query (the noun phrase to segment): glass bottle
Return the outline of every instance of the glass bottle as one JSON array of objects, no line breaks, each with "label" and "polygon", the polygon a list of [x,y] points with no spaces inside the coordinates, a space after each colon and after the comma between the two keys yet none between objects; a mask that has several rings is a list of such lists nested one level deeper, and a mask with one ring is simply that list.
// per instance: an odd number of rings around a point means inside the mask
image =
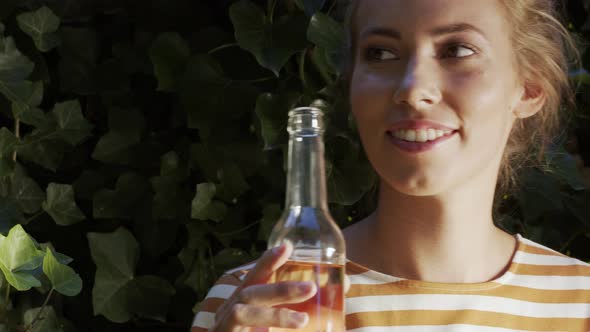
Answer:
[{"label": "glass bottle", "polygon": [[[305,332],[345,332],[344,315],[344,292],[345,242],[340,229],[331,216],[328,208],[326,186],[324,159],[323,126],[323,115],[320,109],[312,107],[303,107],[290,110],[288,123],[289,141],[286,200],[285,210],[273,229],[268,242],[269,249],[287,241],[292,243],[294,250],[288,261],[274,273],[268,282],[291,281],[314,281],[318,290],[314,296],[304,302],[277,306],[308,313],[309,321],[305,328],[298,330]],[[270,328],[271,332],[293,331],[292,329]]]}]

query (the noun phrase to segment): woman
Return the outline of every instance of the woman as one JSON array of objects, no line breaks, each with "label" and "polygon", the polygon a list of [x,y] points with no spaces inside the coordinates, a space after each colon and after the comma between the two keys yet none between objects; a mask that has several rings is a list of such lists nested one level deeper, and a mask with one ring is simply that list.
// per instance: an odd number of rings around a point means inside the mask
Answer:
[{"label": "woman", "polygon": [[[514,168],[525,161],[527,148],[548,140],[556,127],[562,99],[572,101],[568,85],[566,50],[572,39],[555,17],[554,0],[358,0],[351,3],[350,26],[351,58],[347,76],[352,111],[368,158],[380,177],[378,207],[372,215],[344,230],[348,258],[347,271],[351,285],[346,294],[346,330],[376,331],[590,331],[590,266],[521,237],[511,235],[494,226],[492,215],[495,194],[510,187]],[[253,285],[284,263],[292,249],[286,247],[268,251],[254,264],[227,272],[210,292],[194,322],[193,331],[238,331],[275,326],[293,328],[305,326],[307,315],[270,307],[280,303],[302,302],[316,292],[314,285],[292,283],[265,285]]]}]

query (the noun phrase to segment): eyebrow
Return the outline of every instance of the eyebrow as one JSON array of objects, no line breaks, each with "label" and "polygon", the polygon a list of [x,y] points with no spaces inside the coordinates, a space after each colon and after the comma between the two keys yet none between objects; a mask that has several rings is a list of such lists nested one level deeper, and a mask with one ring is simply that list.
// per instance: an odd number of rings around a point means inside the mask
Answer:
[{"label": "eyebrow", "polygon": [[[476,27],[468,23],[457,23],[433,28],[428,32],[432,36],[440,36],[455,33],[468,31],[472,31],[477,33],[487,39],[483,31]],[[370,35],[378,35],[400,40],[402,39],[400,32],[394,29],[385,27],[372,27],[362,33],[361,37],[366,37]]]}]

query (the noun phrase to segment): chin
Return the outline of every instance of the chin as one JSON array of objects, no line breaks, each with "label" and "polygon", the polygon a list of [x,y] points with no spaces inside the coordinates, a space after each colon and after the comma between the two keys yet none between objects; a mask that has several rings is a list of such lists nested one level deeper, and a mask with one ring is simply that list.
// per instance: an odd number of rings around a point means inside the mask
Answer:
[{"label": "chin", "polygon": [[404,176],[386,177],[382,177],[382,185],[386,185],[396,192],[409,196],[434,196],[445,192],[450,186],[444,181],[444,177],[424,174],[407,174]]}]

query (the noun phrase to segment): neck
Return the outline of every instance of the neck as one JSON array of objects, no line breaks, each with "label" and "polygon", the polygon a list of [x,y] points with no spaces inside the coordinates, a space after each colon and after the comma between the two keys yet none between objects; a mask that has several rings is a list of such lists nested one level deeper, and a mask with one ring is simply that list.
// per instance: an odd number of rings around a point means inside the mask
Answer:
[{"label": "neck", "polygon": [[289,141],[289,157],[286,202],[286,207],[311,207],[327,210],[327,202],[324,157],[323,158],[324,150],[322,135],[318,134],[315,135],[292,135]]},{"label": "neck", "polygon": [[475,178],[474,183],[463,185],[459,189],[439,195],[431,196],[414,196],[402,194],[381,182],[378,208],[365,222],[365,243],[371,238],[371,247],[375,252],[396,253],[389,255],[374,255],[371,264],[381,272],[404,278],[437,282],[464,283],[483,282],[493,279],[503,273],[513,255],[515,244],[515,238],[494,226],[491,214],[495,182],[485,186]]}]

